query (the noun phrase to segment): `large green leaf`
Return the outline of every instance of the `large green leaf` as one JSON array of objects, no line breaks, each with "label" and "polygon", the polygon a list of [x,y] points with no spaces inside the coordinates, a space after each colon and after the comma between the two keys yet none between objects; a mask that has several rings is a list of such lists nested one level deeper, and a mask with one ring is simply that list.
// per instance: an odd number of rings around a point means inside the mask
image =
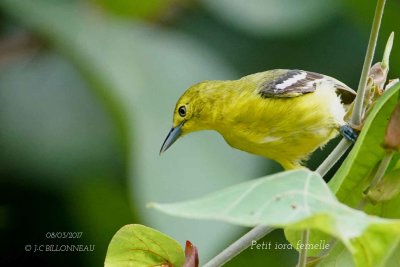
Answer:
[{"label": "large green leaf", "polygon": [[[377,184],[368,191],[366,198],[368,198],[370,202],[374,204],[378,203],[389,202],[395,202],[396,204],[400,204],[398,201],[393,201],[394,199],[399,198],[400,188],[400,169],[396,169],[389,172],[385,175],[382,178]],[[386,215],[396,218],[398,215],[398,213],[391,212],[391,213]]]},{"label": "large green leaf", "polygon": [[[163,156],[159,158],[158,151],[172,123],[172,112],[176,101],[185,88],[199,81],[207,79],[228,79],[237,77],[220,59],[216,54],[188,38],[175,32],[100,14],[78,1],[43,1],[5,0],[0,2],[1,7],[48,40],[59,50],[71,59],[96,91],[109,106],[124,127],[127,144],[128,161],[129,189],[132,193],[132,202],[139,211],[140,216],[149,225],[173,236],[182,242],[189,237],[202,250],[201,257],[208,257],[239,228],[219,223],[191,222],[189,228],[187,220],[172,218],[145,208],[145,203],[152,199],[163,201],[171,201],[178,196],[182,198],[211,191],[243,180],[249,177],[258,177],[266,166],[261,160],[230,148],[222,139],[208,133],[201,133],[186,137],[180,141]],[[209,242],[208,235],[209,231],[215,231],[220,236],[216,242]]]},{"label": "large green leaf", "polygon": [[105,267],[128,267],[133,266],[138,267],[161,266],[178,267],[182,266],[185,260],[184,252],[179,244],[173,239],[158,231],[145,226],[135,224],[137,225],[127,225],[121,228],[114,236],[110,242],[105,261]]},{"label": "large green leaf", "polygon": [[[400,220],[390,220],[368,215],[358,210],[351,209],[337,200],[319,174],[306,170],[284,172],[236,185],[201,198],[184,202],[168,204],[150,204],[155,208],[171,215],[191,218],[220,220],[245,226],[267,225],[275,227],[288,227],[299,230],[307,228],[315,229],[338,239],[345,245],[352,255],[356,266],[381,266],[392,253],[392,247],[397,245],[400,239]],[[310,242],[312,246],[318,244]]]},{"label": "large green leaf", "polygon": [[[382,146],[388,120],[398,100],[398,93],[400,89],[400,84],[396,84],[381,96],[368,116],[358,139],[345,161],[329,183],[330,187],[340,201],[352,207],[356,207],[362,198],[364,190],[368,187],[371,178],[370,173],[382,158],[385,152]],[[389,216],[393,217],[394,214],[398,214],[398,209],[383,209],[381,205],[387,205],[387,203],[378,205],[372,208],[368,208],[368,212],[378,215],[385,216]]]},{"label": "large green leaf", "polygon": [[338,266],[353,267],[354,263],[351,254],[346,248],[343,244],[340,243],[333,247],[333,248],[326,257],[322,257],[322,260],[318,263],[317,267],[333,267]]},{"label": "large green leaf", "polygon": [[[340,243],[335,246],[325,258],[324,256],[317,266],[318,267],[336,267],[340,266],[351,267],[355,266],[354,262],[353,262],[351,254],[344,245]],[[400,255],[398,252],[400,248],[400,242],[397,242],[397,247],[395,244],[390,248],[393,253],[391,253],[390,257],[384,260],[380,265],[376,265],[376,267],[394,267],[399,265],[400,259]],[[375,242],[373,239],[371,242]]]}]

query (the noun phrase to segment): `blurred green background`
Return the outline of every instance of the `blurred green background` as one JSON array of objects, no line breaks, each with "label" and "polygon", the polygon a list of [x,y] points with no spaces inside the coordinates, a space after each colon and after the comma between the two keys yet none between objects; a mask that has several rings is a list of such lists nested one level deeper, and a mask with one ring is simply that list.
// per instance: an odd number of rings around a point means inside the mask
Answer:
[{"label": "blurred green background", "polygon": [[[0,8],[0,266],[102,266],[109,241],[117,230],[125,224],[141,223],[166,233],[183,244],[187,238],[198,246],[203,263],[247,230],[223,223],[173,218],[146,208],[146,203],[153,201],[177,201],[195,197],[236,183],[280,170],[279,166],[273,162],[232,149],[215,133],[197,133],[184,138],[160,158],[158,151],[171,125],[172,112],[177,99],[188,86],[205,79],[235,79],[247,74],[277,68],[305,69],[330,75],[356,88],[366,48],[375,2],[356,0],[251,0],[247,1],[231,0],[118,0],[68,0],[1,0]],[[296,252],[281,250],[247,251],[226,266],[283,266],[293,266],[296,261]],[[378,58],[391,31],[399,32],[400,2],[388,0],[378,48]],[[94,252],[26,252],[26,244],[95,245]],[[399,77],[400,57],[399,42],[395,39],[389,77]],[[80,239],[46,239],[47,232],[83,232]],[[314,169],[331,148],[331,143],[325,150],[316,152],[307,165]],[[276,231],[264,241],[284,243],[282,232]]]}]

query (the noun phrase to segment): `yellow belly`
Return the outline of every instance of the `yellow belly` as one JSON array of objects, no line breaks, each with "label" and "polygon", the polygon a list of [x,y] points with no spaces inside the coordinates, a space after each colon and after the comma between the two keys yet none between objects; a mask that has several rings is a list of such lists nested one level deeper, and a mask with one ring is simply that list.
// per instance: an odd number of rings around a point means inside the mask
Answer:
[{"label": "yellow belly", "polygon": [[[333,90],[325,90],[324,88],[313,93],[297,97],[291,98],[276,98],[264,99],[255,97],[246,102],[238,101],[240,107],[233,105],[224,118],[225,122],[219,125],[218,130],[227,142],[232,147],[278,161],[285,169],[299,168],[301,161],[306,159],[315,150],[326,143],[337,135],[339,126],[344,124],[343,118],[345,114],[345,110],[339,99]],[[234,110],[241,110],[241,112],[236,114]]]}]

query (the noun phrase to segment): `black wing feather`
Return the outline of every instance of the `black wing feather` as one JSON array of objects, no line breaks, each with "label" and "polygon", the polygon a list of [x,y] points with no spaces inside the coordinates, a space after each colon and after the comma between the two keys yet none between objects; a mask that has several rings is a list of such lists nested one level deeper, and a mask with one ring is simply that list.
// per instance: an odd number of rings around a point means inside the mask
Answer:
[{"label": "black wing feather", "polygon": [[274,80],[266,82],[262,87],[260,91],[261,96],[267,98],[294,97],[308,93],[314,92],[316,89],[316,83],[312,82],[325,77],[321,74],[299,70],[290,70],[285,73]]},{"label": "black wing feather", "polygon": [[310,72],[301,70],[288,70],[272,81],[268,81],[263,84],[261,89],[259,93],[264,98],[288,98],[295,97],[306,94],[314,92],[316,90],[318,83],[324,81],[322,80],[327,80],[331,82],[337,93],[341,98],[343,103],[347,104],[351,103],[354,99],[356,94],[354,91],[344,84],[331,77],[320,74],[314,72]]}]

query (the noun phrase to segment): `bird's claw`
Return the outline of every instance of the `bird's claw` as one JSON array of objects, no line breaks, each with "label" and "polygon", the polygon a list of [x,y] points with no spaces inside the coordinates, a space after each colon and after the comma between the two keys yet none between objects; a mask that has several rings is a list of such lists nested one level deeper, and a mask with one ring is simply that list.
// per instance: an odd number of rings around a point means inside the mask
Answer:
[{"label": "bird's claw", "polygon": [[342,136],[348,140],[349,141],[353,143],[357,140],[358,136],[358,135],[354,129],[348,125],[342,125],[339,130]]}]

